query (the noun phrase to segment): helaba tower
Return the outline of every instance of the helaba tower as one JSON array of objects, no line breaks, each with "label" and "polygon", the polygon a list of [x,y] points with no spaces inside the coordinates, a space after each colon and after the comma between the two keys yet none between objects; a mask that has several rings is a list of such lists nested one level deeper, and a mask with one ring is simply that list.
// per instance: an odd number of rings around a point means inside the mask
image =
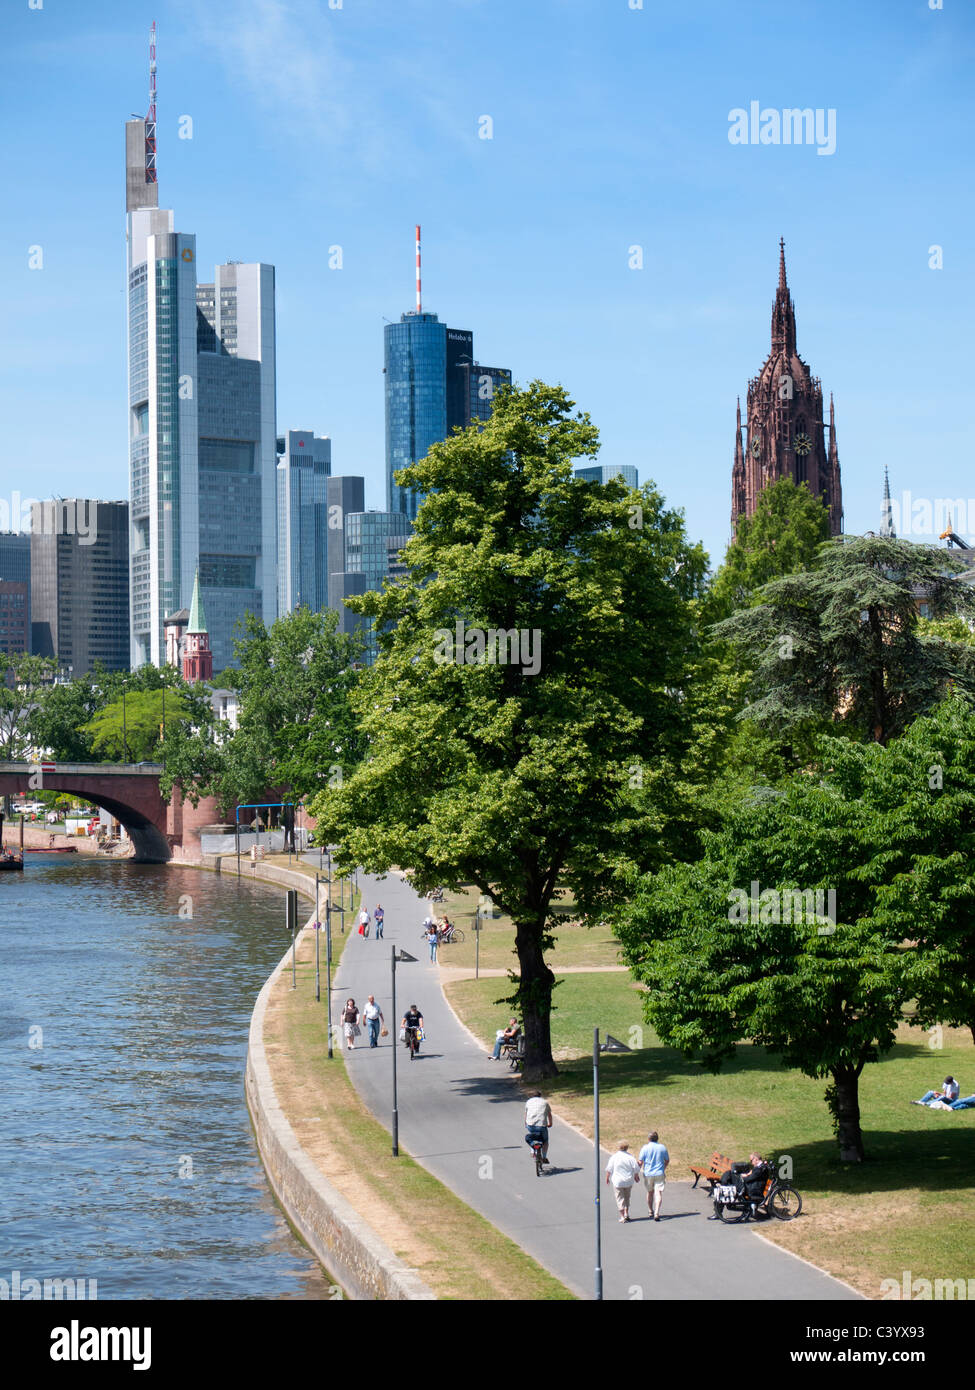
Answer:
[{"label": "helaba tower", "polygon": [[147,118],[125,122],[128,303],[128,422],[130,481],[130,645],[132,666],[165,662],[164,618],[190,605],[196,572],[209,620],[214,666],[219,670],[233,660],[233,627],[249,610],[269,624],[276,616],[276,481],[274,267],[233,262],[216,267],[213,284],[197,284],[196,236],[175,230],[173,211],[159,208],[156,163],[155,25],[150,40],[150,94]]},{"label": "helaba tower", "polygon": [[394,473],[425,457],[431,445],[447,438],[456,427],[467,428],[473,420],[487,420],[497,388],[512,383],[508,369],[486,367],[474,361],[472,332],[450,328],[433,313],[421,309],[420,228],[416,226],[416,309],[402,314],[399,322],[387,324],[384,331],[387,509],[390,514],[404,513],[413,522],[423,495],[397,485]]}]

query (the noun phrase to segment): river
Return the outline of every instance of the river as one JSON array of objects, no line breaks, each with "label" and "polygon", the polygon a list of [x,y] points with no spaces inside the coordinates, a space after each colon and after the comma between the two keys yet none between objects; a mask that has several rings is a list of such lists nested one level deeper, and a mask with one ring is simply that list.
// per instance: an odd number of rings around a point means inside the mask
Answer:
[{"label": "river", "polygon": [[260,988],[287,946],[283,890],[184,868],[64,856],[29,855],[25,872],[0,874],[0,1277],[97,1279],[97,1298],[218,1299],[328,1299],[331,1286],[308,1250],[295,1238],[271,1196],[251,1132],[243,1081],[250,1014]]}]

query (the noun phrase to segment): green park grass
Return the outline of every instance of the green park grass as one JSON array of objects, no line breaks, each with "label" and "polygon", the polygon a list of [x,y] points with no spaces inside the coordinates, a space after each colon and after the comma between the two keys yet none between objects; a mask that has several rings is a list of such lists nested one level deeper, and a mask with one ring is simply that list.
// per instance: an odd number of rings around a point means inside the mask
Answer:
[{"label": "green park grass", "polygon": [[[792,1222],[762,1223],[763,1234],[873,1298],[881,1296],[881,1281],[911,1270],[913,1278],[975,1278],[975,1111],[932,1111],[909,1103],[950,1073],[960,1077],[963,1095],[975,1092],[975,1051],[968,1030],[944,1029],[943,1046],[933,1051],[927,1033],[903,1024],[893,1050],[880,1063],[866,1065],[860,1083],[860,1107],[867,1161],[859,1165],[840,1164],[823,1093],[827,1083],[785,1069],[762,1048],[746,1044],[716,1077],[662,1044],[643,1019],[639,987],[623,973],[565,975],[556,990],[551,1033],[561,1073],[545,1089],[556,1113],[592,1136],[592,1046],[594,1025],[635,1049],[631,1054],[603,1054],[600,1065],[600,1136],[607,1147],[625,1138],[635,1145],[655,1128],[671,1153],[671,1177],[690,1179],[689,1164],[702,1164],[715,1148],[743,1160],[752,1149],[792,1162],[792,1180],[804,1197],[803,1216]],[[501,979],[455,981],[446,988],[454,1009],[486,1046],[506,1020],[507,1008],[494,1002],[506,989]],[[671,1210],[680,1210],[681,1198],[673,1188],[666,1201]]]},{"label": "green park grass", "polygon": [[[557,909],[565,918],[565,924],[557,928],[555,945],[548,957],[549,963],[555,971],[571,968],[593,970],[619,964],[618,945],[609,928],[590,929],[572,924],[573,904],[564,901]],[[432,904],[435,915],[446,916],[465,933],[465,941],[442,948],[439,953],[440,965],[473,969],[475,962],[474,914],[479,896],[477,889],[470,888],[460,893],[445,893],[443,904]],[[482,917],[479,966],[483,969],[517,969],[517,958],[514,948],[514,928],[509,917]],[[421,921],[416,928],[418,941],[421,934]]]},{"label": "green park grass", "polygon": [[[387,1243],[442,1300],[563,1300],[575,1297],[548,1272],[403,1152],[393,1159],[389,1134],[366,1108],[348,1078],[340,1044],[328,1060],[324,960],[321,967],[322,1002],[315,1002],[314,934],[306,932],[297,950],[296,989],[292,992],[290,969],[282,973],[274,987],[265,1022],[265,1041],[275,1089],[300,1142],[333,1183]],[[336,963],[346,939],[333,932],[333,959]]]}]

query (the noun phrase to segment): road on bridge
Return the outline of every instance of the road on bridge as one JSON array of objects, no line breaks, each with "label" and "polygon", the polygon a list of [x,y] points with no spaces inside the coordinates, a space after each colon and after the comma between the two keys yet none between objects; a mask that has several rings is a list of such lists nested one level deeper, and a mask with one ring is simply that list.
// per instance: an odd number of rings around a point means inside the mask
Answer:
[{"label": "road on bridge", "polygon": [[[593,1144],[556,1117],[550,1145],[551,1170],[538,1178],[524,1136],[522,1091],[512,1071],[490,1060],[449,1008],[421,932],[427,905],[397,874],[380,880],[360,873],[363,901],[371,913],[378,901],[385,907],[385,938],[359,937],[351,918],[347,918],[348,940],[334,984],[332,1018],[349,995],[362,1007],[371,992],[383,1010],[390,1036],[370,1050],[365,1029],[355,1051],[345,1053],[351,1079],[371,1111],[390,1129],[392,1105],[392,1047],[397,1043],[400,1016],[415,1001],[424,1015],[427,1039],[414,1063],[402,1046],[398,1057],[400,1146],[579,1295],[593,1297],[595,1258]],[[635,1190],[629,1230],[619,1223],[613,1193],[601,1178],[601,1231],[605,1299],[711,1299],[722,1297],[773,1300],[830,1300],[859,1298],[852,1289],[760,1238],[752,1228],[705,1221],[712,1208],[704,1193],[683,1182],[668,1183],[661,1222],[648,1220],[644,1195]],[[391,949],[394,945],[417,957],[417,963],[397,966],[397,1018],[392,1017],[390,995]],[[646,1132],[648,1117],[633,1114],[633,1137]]]}]

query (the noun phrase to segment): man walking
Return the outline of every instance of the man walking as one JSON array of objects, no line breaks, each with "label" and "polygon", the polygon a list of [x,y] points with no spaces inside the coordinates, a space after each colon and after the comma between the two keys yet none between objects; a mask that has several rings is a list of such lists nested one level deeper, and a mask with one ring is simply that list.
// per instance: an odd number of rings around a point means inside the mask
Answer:
[{"label": "man walking", "polygon": [[638,1161],[647,1190],[647,1204],[655,1222],[659,1222],[665,1183],[666,1169],[670,1161],[669,1151],[659,1141],[658,1132],[652,1131],[648,1136],[648,1141],[639,1152]]},{"label": "man walking", "polygon": [[384,937],[384,910],[381,904],[377,904],[373,914],[375,926],[375,939],[378,940]]},{"label": "man walking", "polygon": [[630,1145],[626,1142],[621,1142],[616,1153],[611,1156],[606,1169],[606,1183],[613,1186],[619,1213],[619,1222],[624,1223],[630,1221],[629,1208],[631,1194],[634,1181],[639,1181],[640,1165],[628,1151]]},{"label": "man walking", "polygon": [[384,1020],[382,1012],[373,995],[369,995],[367,1004],[362,1011],[362,1015],[366,1022],[368,1030],[370,1048],[378,1048],[378,1042],[380,1027]]}]

